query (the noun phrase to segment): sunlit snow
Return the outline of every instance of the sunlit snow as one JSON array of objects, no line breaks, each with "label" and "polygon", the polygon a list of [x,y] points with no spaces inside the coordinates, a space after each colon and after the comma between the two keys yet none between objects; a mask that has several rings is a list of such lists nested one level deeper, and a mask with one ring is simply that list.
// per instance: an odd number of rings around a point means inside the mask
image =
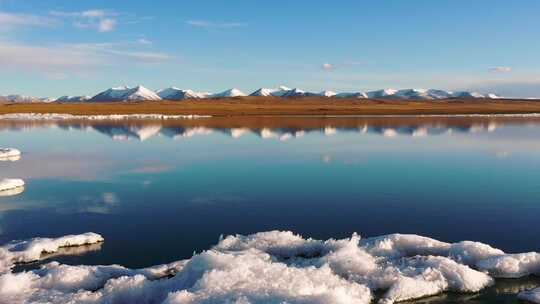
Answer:
[{"label": "sunlit snow", "polygon": [[[416,235],[395,234],[363,239],[355,233],[348,239],[322,241],[303,237],[284,231],[271,231],[245,236],[239,235],[225,237],[214,247],[189,259],[143,269],[129,269],[118,265],[102,266],[73,266],[52,262],[42,265],[39,269],[14,273],[10,270],[14,263],[37,260],[43,252],[53,252],[64,246],[73,246],[103,241],[100,235],[90,233],[54,239],[41,238],[11,243],[0,248],[0,257],[4,272],[0,277],[0,297],[14,303],[218,303],[369,303],[375,300],[385,304],[449,292],[477,292],[493,284],[496,277],[519,277],[531,274],[540,275],[540,255],[536,253],[509,254],[485,244],[473,242],[448,243]],[[522,292],[520,298],[536,302],[538,291]],[[376,289],[383,291],[381,297],[375,294]]]}]

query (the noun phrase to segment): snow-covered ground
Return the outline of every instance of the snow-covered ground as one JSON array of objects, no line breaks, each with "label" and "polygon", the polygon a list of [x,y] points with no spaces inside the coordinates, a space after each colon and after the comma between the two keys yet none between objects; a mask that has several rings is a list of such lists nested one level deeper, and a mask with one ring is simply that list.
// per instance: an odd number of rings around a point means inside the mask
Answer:
[{"label": "snow-covered ground", "polygon": [[[90,233],[54,239],[37,239],[11,243],[0,248],[0,257],[4,272],[0,276],[0,297],[9,303],[259,303],[370,303],[376,300],[380,303],[390,303],[433,295],[448,291],[457,292],[477,292],[491,285],[497,277],[520,277],[532,274],[540,275],[540,253],[509,254],[485,244],[467,241],[456,243],[448,243],[416,235],[395,234],[363,239],[355,234],[346,239],[324,241],[307,238],[284,231],[271,231],[245,236],[239,235],[222,238],[214,247],[189,259],[143,269],[129,269],[118,265],[102,266],[71,266],[52,262],[42,265],[40,269],[15,273],[10,270],[14,263],[38,260],[42,252],[55,252],[59,247],[85,244],[103,241],[99,235]],[[520,293],[520,298],[535,301],[538,291]],[[382,296],[376,296],[374,290],[383,290]]]}]

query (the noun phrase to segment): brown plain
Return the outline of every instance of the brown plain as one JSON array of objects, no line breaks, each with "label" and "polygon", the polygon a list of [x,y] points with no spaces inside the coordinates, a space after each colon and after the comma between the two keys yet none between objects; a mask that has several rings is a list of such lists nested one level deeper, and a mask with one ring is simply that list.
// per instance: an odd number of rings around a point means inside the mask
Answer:
[{"label": "brown plain", "polygon": [[420,115],[447,114],[515,114],[540,113],[540,101],[533,100],[505,99],[496,100],[490,99],[453,99],[429,101],[423,100],[359,99],[312,97],[290,98],[266,97],[237,97],[235,98],[205,99],[174,101],[114,102],[56,103],[0,103],[0,114],[15,113],[60,113],[78,115],[118,114],[139,114],[143,113],[162,114],[226,116],[249,116],[272,115],[280,116],[299,115]]}]

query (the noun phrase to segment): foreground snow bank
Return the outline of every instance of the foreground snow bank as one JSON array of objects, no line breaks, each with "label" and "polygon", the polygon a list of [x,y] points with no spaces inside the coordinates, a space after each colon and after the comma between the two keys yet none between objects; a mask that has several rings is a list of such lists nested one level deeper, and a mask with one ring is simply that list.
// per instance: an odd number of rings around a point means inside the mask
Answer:
[{"label": "foreground snow bank", "polygon": [[519,299],[528,301],[533,303],[537,303],[540,304],[540,287],[537,288],[532,290],[520,292],[518,295],[518,297]]},{"label": "foreground snow bank", "polygon": [[87,120],[116,120],[139,119],[163,120],[170,119],[193,119],[211,117],[204,115],[177,115],[155,114],[120,114],[98,115],[78,115],[55,113],[15,113],[11,114],[4,114],[0,115],[0,120],[78,120],[82,119]]},{"label": "foreground snow bank", "polygon": [[20,158],[21,153],[19,150],[12,148],[0,148],[0,161],[5,159],[8,160],[15,160],[15,158]]},{"label": "foreground snow bank", "polygon": [[22,179],[1,179],[0,182],[0,192],[10,190],[16,189],[22,187],[24,187],[25,183]]},{"label": "foreground snow bank", "polygon": [[[477,292],[494,283],[493,277],[517,277],[532,274],[540,275],[539,253],[509,254],[485,244],[474,242],[447,243],[421,236],[396,234],[364,239],[354,233],[349,239],[321,241],[302,237],[291,232],[271,231],[246,236],[240,235],[226,237],[210,250],[195,255],[190,259],[143,269],[129,269],[118,265],[102,266],[72,266],[51,262],[36,270],[12,274],[10,264],[38,259],[43,251],[54,251],[60,246],[89,243],[103,240],[99,235],[91,234],[55,239],[35,239],[4,246],[0,254],[7,268],[0,277],[0,298],[7,299],[9,303],[274,303],[369,303],[374,300],[385,304],[439,294],[446,291],[461,292]],[[531,300],[532,292],[519,295]],[[380,297],[375,296],[374,290],[384,291]]]}]

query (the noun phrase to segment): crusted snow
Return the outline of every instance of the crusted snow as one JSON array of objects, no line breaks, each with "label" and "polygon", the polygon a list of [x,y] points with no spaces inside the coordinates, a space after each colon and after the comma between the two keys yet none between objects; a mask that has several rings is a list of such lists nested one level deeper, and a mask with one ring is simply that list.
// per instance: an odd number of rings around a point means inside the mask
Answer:
[{"label": "crusted snow", "polygon": [[[538,253],[509,254],[485,244],[467,241],[455,243],[448,243],[416,235],[394,234],[364,239],[355,234],[345,239],[331,239],[324,241],[306,238],[287,231],[272,231],[247,235],[227,236],[211,249],[195,255],[189,259],[143,269],[129,269],[118,265],[102,266],[73,266],[52,262],[42,265],[39,269],[14,273],[10,270],[13,263],[37,260],[46,252],[53,252],[64,246],[71,246],[103,241],[99,235],[91,233],[54,239],[39,238],[11,243],[0,248],[0,258],[5,271],[0,277],[0,297],[11,303],[253,303],[370,303],[374,300],[386,304],[449,292],[477,292],[492,284],[498,275],[517,277],[538,274]],[[540,289],[520,293],[519,298],[537,303]],[[381,296],[374,295],[376,290],[382,291]]]},{"label": "crusted snow", "polygon": [[6,179],[0,179],[0,192],[2,192],[8,190],[12,190],[17,188],[24,187],[25,183],[22,179],[16,179],[8,178]]},{"label": "crusted snow", "polygon": [[536,288],[531,290],[523,291],[518,294],[518,298],[522,300],[528,301],[533,303],[537,303],[540,304],[540,287]]},{"label": "crusted snow", "polygon": [[34,238],[29,240],[13,241],[0,247],[0,273],[9,272],[12,266],[17,263],[25,263],[39,260],[43,253],[52,253],[56,252],[63,247],[77,246],[101,242],[105,239],[100,235],[95,233],[83,233],[85,234],[69,235],[57,238]]}]

